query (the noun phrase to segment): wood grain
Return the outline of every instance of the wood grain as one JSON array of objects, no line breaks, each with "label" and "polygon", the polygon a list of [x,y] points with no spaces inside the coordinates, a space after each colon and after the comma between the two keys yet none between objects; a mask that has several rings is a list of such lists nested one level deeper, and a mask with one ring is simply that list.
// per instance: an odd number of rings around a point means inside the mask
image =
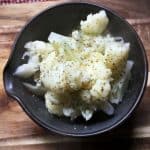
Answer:
[{"label": "wood grain", "polygon": [[[150,111],[149,107],[150,103],[149,99],[150,97],[150,87],[147,88],[143,98],[142,102],[132,118],[129,120],[128,124],[125,124],[111,133],[105,136],[96,136],[96,137],[81,139],[83,138],[73,138],[61,136],[44,130],[34,123],[24,112],[20,107],[17,102],[9,98],[6,94],[3,87],[2,73],[5,64],[11,51],[11,47],[17,34],[28,20],[45,8],[55,5],[55,4],[70,1],[68,0],[62,1],[57,0],[52,1],[26,4],[16,4],[4,6],[0,6],[0,150],[33,150],[38,149],[42,150],[71,149],[93,149],[97,147],[104,149],[112,149],[114,148],[136,150],[150,150]],[[90,2],[97,4],[101,4],[111,8],[124,17],[135,29],[143,42],[148,58],[149,63],[150,61],[150,4],[149,0],[145,0],[141,1],[137,0],[100,0],[90,0]],[[85,2],[84,0],[80,1]],[[149,83],[150,86],[150,80]]]},{"label": "wood grain", "polygon": [[114,1],[110,0],[81,0],[81,2],[88,2],[96,4],[105,6],[106,7],[110,7],[108,8],[112,9],[119,14],[126,18],[137,19],[149,18],[150,16],[150,1],[148,0],[141,0],[143,1],[137,0],[125,0],[127,1],[121,0],[112,0]]}]

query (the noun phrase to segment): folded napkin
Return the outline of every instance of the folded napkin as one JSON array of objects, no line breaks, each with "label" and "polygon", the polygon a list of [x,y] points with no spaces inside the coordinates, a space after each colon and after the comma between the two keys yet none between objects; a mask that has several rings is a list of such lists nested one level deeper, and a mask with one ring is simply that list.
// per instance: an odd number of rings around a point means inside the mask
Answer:
[{"label": "folded napkin", "polygon": [[45,1],[49,1],[47,0],[0,0],[0,4],[3,5],[1,4],[6,4],[19,3],[26,3],[35,2],[42,1],[40,2]]}]

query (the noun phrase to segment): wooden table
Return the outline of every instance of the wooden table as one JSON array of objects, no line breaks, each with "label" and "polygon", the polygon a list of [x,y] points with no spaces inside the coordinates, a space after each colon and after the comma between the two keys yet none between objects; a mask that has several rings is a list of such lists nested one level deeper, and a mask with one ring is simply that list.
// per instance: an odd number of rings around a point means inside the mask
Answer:
[{"label": "wooden table", "polygon": [[[64,0],[60,1],[56,0],[55,1],[41,2],[26,4],[18,4],[6,5],[0,6],[0,150],[38,150],[36,149],[43,150],[59,150],[66,149],[70,150],[83,149],[93,149],[97,147],[97,149],[114,149],[112,148],[131,150],[150,150],[150,88],[147,87],[143,100],[133,117],[125,124],[111,133],[105,136],[98,136],[90,138],[73,138],[67,137],[52,133],[49,133],[38,126],[28,117],[20,107],[17,102],[9,98],[4,91],[2,77],[3,68],[7,60],[10,53],[12,44],[17,34],[25,23],[33,16],[45,8],[57,4],[55,3],[65,2],[68,0]],[[100,0],[102,1],[95,0],[91,0],[90,2],[104,5],[113,9],[125,18],[135,28],[142,40],[144,44],[147,54],[150,63],[150,0]]]}]

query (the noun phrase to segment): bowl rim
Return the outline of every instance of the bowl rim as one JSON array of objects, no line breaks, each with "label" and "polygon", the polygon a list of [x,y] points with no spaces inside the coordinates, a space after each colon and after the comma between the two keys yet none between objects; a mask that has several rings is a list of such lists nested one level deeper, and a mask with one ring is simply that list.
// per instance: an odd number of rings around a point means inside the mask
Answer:
[{"label": "bowl rim", "polygon": [[[146,88],[148,77],[148,62],[145,49],[141,40],[136,31],[125,19],[125,18],[119,15],[113,10],[109,8],[102,4],[96,4],[89,2],[64,2],[62,3],[56,4],[52,6],[50,6],[40,12],[29,19],[25,24],[17,35],[11,48],[11,52],[4,68],[3,73],[3,79],[4,87],[5,91],[9,97],[16,99],[19,104],[26,113],[35,123],[44,128],[48,130],[59,134],[64,135],[75,137],[86,137],[101,134],[108,132],[119,126],[130,117],[134,110],[136,109],[140,102],[143,96],[144,92]],[[120,119],[117,122],[110,126],[101,130],[94,132],[84,133],[78,134],[66,132],[62,131],[61,129],[59,130],[50,126],[49,126],[43,122],[31,112],[28,110],[20,98],[13,93],[10,92],[9,89],[7,89],[5,78],[5,74],[10,61],[11,61],[15,48],[16,45],[21,35],[31,22],[33,22],[36,18],[41,16],[42,14],[46,12],[50,9],[66,6],[64,5],[81,5],[89,5],[98,7],[101,9],[103,9],[116,16],[122,21],[127,24],[131,31],[134,33],[137,40],[140,46],[144,57],[143,57],[145,69],[144,74],[144,79],[142,85],[141,90],[137,97],[136,101],[128,112]]]}]

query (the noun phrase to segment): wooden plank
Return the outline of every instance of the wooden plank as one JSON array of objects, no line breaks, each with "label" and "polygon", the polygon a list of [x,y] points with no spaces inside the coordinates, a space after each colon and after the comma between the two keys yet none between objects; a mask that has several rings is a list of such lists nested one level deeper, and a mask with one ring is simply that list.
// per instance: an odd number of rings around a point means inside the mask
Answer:
[{"label": "wooden plank", "polygon": [[[38,13],[42,10],[48,7],[64,1],[66,2],[71,0],[56,0],[58,1],[52,0],[53,1],[35,3],[25,4],[16,4],[4,6],[0,6],[0,150],[16,150],[20,149],[27,150],[32,150],[37,149],[44,150],[53,149],[51,150],[62,149],[68,150],[71,149],[93,149],[99,147],[102,149],[110,149],[117,148],[121,149],[140,150],[150,150],[150,111],[149,107],[150,103],[149,99],[150,95],[150,87],[147,88],[145,94],[141,103],[139,107],[133,117],[125,124],[119,128],[115,130],[108,135],[104,136],[98,136],[90,138],[80,139],[82,138],[74,138],[66,137],[46,131],[41,128],[37,125],[26,115],[17,102],[9,98],[4,91],[2,78],[2,74],[4,66],[6,62],[11,51],[11,47],[17,34],[28,20],[33,16]],[[150,61],[150,8],[149,1],[147,0],[140,1],[136,0],[126,0],[128,1],[120,0],[88,0],[90,2],[98,4],[102,4],[113,9],[118,13],[127,19],[130,24],[132,24],[142,40],[145,47],[149,63]],[[111,141],[113,138],[113,142]],[[149,84],[150,86],[150,79]]]},{"label": "wooden plank", "polygon": [[[66,2],[72,2],[72,0],[52,0],[45,2],[31,3],[19,4],[5,5],[0,6],[0,33],[14,33],[19,32],[21,28],[27,21],[31,19],[32,16],[34,16],[43,10],[49,7],[51,7],[57,4],[63,3]],[[80,1],[81,0],[76,0],[76,2]]]},{"label": "wooden plank", "polygon": [[[0,137],[7,138],[10,136],[15,137],[24,135],[25,136],[30,135],[32,130],[32,134],[38,134],[42,132],[43,134],[43,131],[34,124],[22,111],[16,102],[9,102],[8,103],[9,99],[4,93],[4,91],[2,85],[2,77],[1,80],[1,101],[2,111],[4,108],[4,110],[1,116],[1,121],[2,119],[4,123],[2,125],[1,130],[2,132]],[[15,26],[16,22],[12,23],[9,27],[10,22],[9,21],[10,18],[6,16],[8,15],[9,16],[12,11],[17,8],[21,4],[13,5],[5,7],[2,7],[1,11],[2,11],[0,19],[6,18],[9,18],[8,20],[7,21],[8,25],[6,27],[6,23],[2,24],[1,29],[1,35],[3,35],[0,39],[0,48],[5,48],[1,50],[4,52],[0,53],[1,63],[0,67],[1,66],[3,67],[9,55],[10,49],[11,46],[17,33],[23,25],[29,18],[33,16],[36,11],[33,11],[32,7],[26,6],[28,5],[23,5],[24,9],[23,8],[20,14],[22,15],[20,16],[24,16],[24,14],[28,14],[28,17],[13,17],[13,19],[16,18],[22,21],[23,19],[23,22],[17,30],[13,30]],[[146,21],[142,19],[128,19],[129,22],[134,25],[135,28],[140,36],[142,37],[144,45],[146,45],[148,55],[149,57],[149,38],[150,40],[149,31],[149,22]],[[147,127],[144,131],[143,129],[143,134],[139,135],[139,131],[145,127],[138,128],[138,124],[141,125],[141,116],[139,116],[137,120],[134,121],[138,122],[137,127],[134,132],[135,132],[134,137],[146,136],[150,136],[150,133],[145,134],[146,130],[147,132]],[[11,131],[13,130],[7,131],[7,128],[11,129],[11,127],[16,125],[17,124],[22,124],[22,127],[24,123],[26,123],[26,127],[18,128],[14,131],[14,134],[10,135]],[[47,5],[42,3],[36,5],[38,10],[47,7]],[[142,121],[143,122],[143,126],[149,124],[149,118],[147,115],[147,119]],[[24,118],[24,121],[20,120],[15,121],[15,117],[18,113],[19,114],[18,118]],[[9,126],[8,124],[8,120],[5,119],[10,115],[12,119],[13,120],[9,120]],[[3,28],[10,29],[8,33],[5,29],[3,33]],[[147,97],[144,98],[144,102],[145,100],[147,105],[148,101]],[[142,30],[146,31],[144,35],[142,34]],[[144,111],[148,110],[147,106],[145,109],[144,107]],[[33,133],[32,128],[36,129]],[[6,110],[5,111],[5,107],[10,109]],[[25,131],[24,130],[29,132],[21,133]],[[27,13],[31,11],[34,13]],[[13,15],[15,15],[15,12],[13,12]],[[1,71],[3,70],[1,67]],[[16,110],[15,112],[12,110]],[[27,9],[24,8],[28,7],[27,8]],[[143,24],[144,21],[144,26]]]},{"label": "wooden plank", "polygon": [[[142,19],[141,22],[137,24],[134,24],[133,22],[133,27],[134,27],[143,43],[144,47],[145,47],[148,60],[149,63],[150,61],[150,41],[149,43],[150,39],[150,22],[148,23],[142,23]],[[150,64],[149,66],[149,71],[150,69]],[[132,25],[132,22],[131,23]]]},{"label": "wooden plank", "polygon": [[80,150],[81,146],[81,144],[79,143],[73,142],[75,143],[71,142],[65,143],[67,142],[63,143],[57,143],[45,144],[27,145],[10,146],[1,147],[1,150],[64,150],[62,149],[67,150],[71,150],[69,149],[74,150]]},{"label": "wooden plank", "polygon": [[149,18],[150,16],[150,5],[149,0],[141,0],[143,1],[137,0],[125,0],[127,1],[121,0],[100,0],[102,1],[96,0],[81,0],[81,2],[88,2],[99,5],[104,5],[102,6],[108,7],[112,9],[119,14],[124,17],[133,19],[138,18]]},{"label": "wooden plank", "polygon": [[9,144],[5,146],[4,145],[0,147],[1,149],[2,150],[16,150],[20,149],[27,150],[34,150],[38,149],[43,150],[64,150],[84,150],[84,149],[89,150],[96,149],[99,147],[104,150],[114,149],[129,150],[149,150],[150,146],[150,139],[123,139],[113,138],[113,140],[112,141],[112,137],[108,139],[103,139],[96,137],[91,138],[79,139],[75,138],[74,140],[67,142],[69,141],[62,141],[55,143],[50,143],[40,144],[42,143],[34,144],[27,144],[22,143],[18,145],[9,145]]}]

